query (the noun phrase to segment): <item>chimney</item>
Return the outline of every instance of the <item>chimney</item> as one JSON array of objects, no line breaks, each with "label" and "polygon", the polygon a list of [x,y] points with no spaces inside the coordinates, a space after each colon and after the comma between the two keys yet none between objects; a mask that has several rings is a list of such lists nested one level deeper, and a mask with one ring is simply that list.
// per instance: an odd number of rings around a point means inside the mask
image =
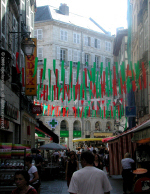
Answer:
[{"label": "chimney", "polygon": [[62,14],[65,15],[69,15],[69,6],[68,8],[67,4],[60,4],[60,5],[59,9]]}]

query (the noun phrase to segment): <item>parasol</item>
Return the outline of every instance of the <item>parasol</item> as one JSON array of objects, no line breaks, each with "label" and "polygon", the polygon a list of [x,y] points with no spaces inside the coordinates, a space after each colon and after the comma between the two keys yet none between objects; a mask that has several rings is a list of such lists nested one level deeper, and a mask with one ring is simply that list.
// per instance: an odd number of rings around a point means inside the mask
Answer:
[{"label": "parasol", "polygon": [[50,143],[48,144],[47,144],[40,146],[40,149],[49,150],[66,150],[67,148],[59,144],[55,143]]}]

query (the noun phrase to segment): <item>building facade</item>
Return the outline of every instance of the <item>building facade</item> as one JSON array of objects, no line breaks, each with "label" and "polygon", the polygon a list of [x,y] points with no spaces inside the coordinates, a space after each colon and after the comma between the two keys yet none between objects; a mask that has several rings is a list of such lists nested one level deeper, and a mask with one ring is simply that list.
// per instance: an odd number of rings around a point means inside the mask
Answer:
[{"label": "building facade", "polygon": [[1,90],[0,95],[1,103],[0,117],[1,115],[0,139],[0,143],[26,144],[31,145],[33,148],[35,144],[35,131],[36,121],[35,117],[32,113],[32,105],[33,103],[30,97],[25,96],[24,92],[24,88],[22,84],[21,76],[22,68],[25,68],[25,57],[21,45],[22,39],[29,36],[33,38],[34,30],[34,16],[35,0],[19,0],[21,1],[13,0],[2,0],[0,3],[0,10],[1,14],[0,16],[1,20],[0,31],[0,42],[1,64],[1,73],[0,82]]},{"label": "building facade", "polygon": [[[91,18],[85,18],[69,12],[69,7],[65,4],[61,4],[59,8],[55,8],[50,6],[37,7],[37,11],[35,17],[35,25],[34,37],[37,38],[37,54],[38,58],[37,77],[37,83],[41,86],[41,71],[44,67],[44,59],[46,59],[46,73],[42,85],[49,85],[48,69],[51,69],[51,85],[55,85],[56,81],[53,66],[60,72],[61,72],[62,62],[64,60],[65,78],[65,87],[69,86],[70,65],[70,61],[72,61],[72,84],[77,85],[77,72],[78,62],[80,62],[80,69],[79,73],[78,84],[81,84],[85,81],[82,75],[84,69],[92,70],[94,62],[96,66],[96,72],[100,70],[101,62],[103,62],[103,69],[108,68],[108,64],[110,63],[110,69],[112,69],[113,61],[113,45],[114,37],[107,32]],[[72,149],[73,147],[72,139],[78,137],[104,137],[112,135],[114,131],[114,122],[113,118],[100,118],[100,116],[93,117],[91,113],[89,117],[75,117],[74,111],[72,107],[79,107],[81,112],[82,107],[86,107],[90,98],[89,90],[87,93],[87,100],[83,99],[69,100],[66,96],[65,100],[62,100],[63,96],[60,93],[60,99],[54,100],[46,100],[40,95],[39,99],[36,98],[36,103],[52,107],[52,105],[63,107],[68,107],[68,115],[63,116],[62,111],[60,115],[52,114],[47,110],[42,114],[37,116],[49,129],[54,131],[60,138],[59,142],[64,145]],[[101,99],[99,101],[104,101],[105,105],[110,100],[112,100],[112,95]],[[53,118],[57,124],[55,127],[48,125]],[[59,81],[61,86],[61,73],[59,74]],[[91,82],[87,76],[87,86]]]},{"label": "building facade", "polygon": [[[133,1],[128,1],[128,10],[128,15],[131,21],[130,28],[129,36],[131,37],[131,55],[132,63],[135,64],[139,64],[142,89],[140,89],[137,87],[135,95],[135,101],[137,112],[137,117],[136,122],[139,124],[148,119],[149,119],[149,113],[150,109],[149,108],[150,106],[149,101],[150,103],[149,95],[150,91],[149,90],[149,79],[150,81],[149,74],[150,48],[149,39],[150,41],[149,30],[149,26],[150,20],[149,16],[150,12],[150,5],[148,0],[142,0],[138,1],[132,0]],[[145,88],[144,85],[144,80],[142,75],[142,71],[143,67],[146,69],[146,74],[144,77],[146,77],[147,86]],[[142,66],[142,61],[144,65],[145,66]]]}]

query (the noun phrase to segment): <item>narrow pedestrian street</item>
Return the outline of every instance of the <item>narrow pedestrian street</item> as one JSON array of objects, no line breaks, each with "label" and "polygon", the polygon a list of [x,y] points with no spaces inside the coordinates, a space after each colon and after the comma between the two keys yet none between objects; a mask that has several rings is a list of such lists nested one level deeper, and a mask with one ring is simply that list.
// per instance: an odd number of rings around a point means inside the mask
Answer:
[{"label": "narrow pedestrian street", "polygon": [[[42,181],[41,186],[41,194],[68,194],[68,189],[66,180],[58,179],[53,179],[55,180],[47,181]],[[110,182],[113,189],[110,193],[113,194],[119,194],[123,193],[122,187],[123,179],[122,181],[122,176],[120,175],[114,175],[110,177],[108,177]],[[104,167],[104,170],[106,173],[105,169]],[[81,166],[80,167],[81,169]]]}]

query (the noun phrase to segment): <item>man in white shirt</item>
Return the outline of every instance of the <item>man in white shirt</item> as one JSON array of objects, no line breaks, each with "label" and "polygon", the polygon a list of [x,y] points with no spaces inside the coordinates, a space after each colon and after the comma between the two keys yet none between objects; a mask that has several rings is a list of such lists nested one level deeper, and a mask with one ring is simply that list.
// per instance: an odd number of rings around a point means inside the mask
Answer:
[{"label": "man in white shirt", "polygon": [[81,164],[83,168],[73,173],[69,187],[68,192],[70,192],[70,194],[110,194],[110,190],[112,190],[112,188],[110,184],[106,174],[101,170],[93,166],[94,158],[94,156],[91,151],[86,151],[81,153]]}]

